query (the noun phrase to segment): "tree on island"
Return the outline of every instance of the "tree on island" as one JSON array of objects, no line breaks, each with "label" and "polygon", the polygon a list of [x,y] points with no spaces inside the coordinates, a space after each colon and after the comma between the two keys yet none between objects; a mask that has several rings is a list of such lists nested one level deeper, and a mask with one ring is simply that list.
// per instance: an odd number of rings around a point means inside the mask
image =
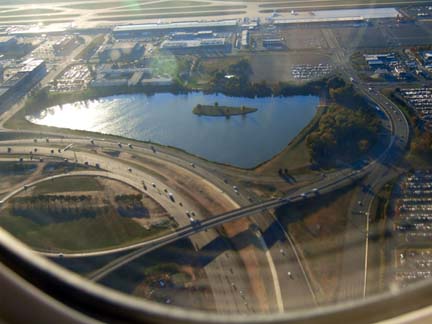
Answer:
[{"label": "tree on island", "polygon": [[214,104],[215,107],[218,107],[219,105],[220,104],[216,101]]},{"label": "tree on island", "polygon": [[245,112],[246,108],[243,104],[241,107],[241,112]]}]

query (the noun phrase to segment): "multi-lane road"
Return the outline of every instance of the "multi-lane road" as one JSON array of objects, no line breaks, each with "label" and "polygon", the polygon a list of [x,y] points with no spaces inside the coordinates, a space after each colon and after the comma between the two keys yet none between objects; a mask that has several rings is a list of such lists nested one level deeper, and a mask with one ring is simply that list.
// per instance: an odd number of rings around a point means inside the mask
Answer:
[{"label": "multi-lane road", "polygon": [[[159,202],[183,225],[176,232],[151,241],[141,243],[123,249],[137,250],[113,261],[90,275],[93,280],[98,280],[142,255],[177,240],[211,229],[240,218],[268,211],[283,205],[306,199],[338,189],[364,177],[368,179],[380,179],[373,182],[372,188],[378,188],[392,175],[389,171],[388,161],[394,158],[405,148],[409,134],[409,128],[404,116],[396,107],[377,92],[358,86],[372,100],[386,112],[389,124],[389,129],[392,133],[392,140],[377,160],[373,161],[361,169],[354,171],[347,169],[330,174],[324,178],[286,197],[273,199],[256,203],[208,218],[199,219],[191,225],[190,220],[184,215],[184,211],[172,206],[168,197],[152,196]],[[48,156],[56,155],[57,151],[52,152],[50,148],[54,145],[72,145],[73,149],[59,153],[61,157],[83,164],[86,162],[92,165],[98,165],[105,170],[117,175],[119,180],[127,181],[136,187],[142,186],[143,181],[148,184],[152,183],[161,188],[165,186],[159,179],[151,177],[138,169],[131,172],[130,166],[124,161],[119,161],[109,157],[79,149],[89,145],[89,140],[84,138],[56,139],[52,138],[49,143],[38,143],[38,154]],[[367,266],[367,236],[368,218],[366,213],[366,219],[354,216],[349,223],[346,240],[353,241],[353,233],[360,234],[359,242],[363,241],[365,245],[361,244],[356,245],[357,253],[350,251],[344,255],[344,273],[342,277],[340,294],[341,298],[355,298],[362,294],[365,289]],[[295,267],[292,263],[285,268],[289,271],[280,271],[279,264],[274,271],[274,259],[279,259],[284,253],[290,253],[295,261],[300,261],[293,245],[283,246],[276,244],[270,251],[269,260],[270,272],[273,282],[279,283],[279,278],[284,278],[294,269],[303,283],[303,288],[310,299],[314,300],[314,293],[309,281],[308,275],[298,263]],[[196,165],[164,153],[152,158],[163,159],[167,164],[169,160],[173,167],[181,167],[190,169],[205,181],[212,179],[210,185],[214,186],[214,191],[228,200],[233,199],[227,194],[229,190],[221,179],[214,179],[214,174]],[[23,139],[3,142],[0,148],[6,152],[8,147],[12,147],[14,154],[25,154],[34,149],[36,145],[30,140]],[[81,257],[120,252],[117,250],[98,252],[92,252],[84,254],[67,254],[62,257]],[[153,152],[149,146],[133,146],[134,153],[142,151],[147,156]],[[275,285],[274,294],[279,310],[285,309],[277,300],[281,298],[282,290]],[[105,140],[98,144],[93,141],[94,145],[102,145],[106,147],[118,147],[118,143]],[[363,203],[368,206],[374,197],[369,195],[362,198]],[[200,243],[195,243],[198,248],[209,242],[205,240]],[[193,206],[186,204],[185,208],[193,211]],[[361,265],[353,261],[353,254],[356,260],[361,260]],[[182,195],[171,189],[177,197]],[[277,222],[274,218],[270,223]],[[220,189],[224,184],[225,190]],[[364,231],[357,230],[364,227]]]},{"label": "multi-lane road", "polygon": [[[238,194],[232,190],[232,183],[228,184],[223,179],[224,172],[214,172],[215,166],[184,154],[173,154],[172,150],[158,150],[156,155],[149,144],[135,144],[133,149],[123,145],[120,151],[133,151],[134,155],[140,156],[140,161],[114,158],[97,152],[94,148],[119,149],[117,142],[107,139],[94,141],[91,145],[88,138],[77,136],[59,136],[59,134],[43,134],[50,137],[49,143],[40,140],[36,143],[31,139],[0,142],[0,150],[7,151],[7,147],[11,147],[14,154],[25,154],[37,147],[39,156],[67,158],[71,162],[82,164],[86,162],[94,166],[98,164],[102,170],[87,172],[96,175],[105,175],[127,183],[145,192],[157,201],[174,217],[181,227],[176,232],[153,240],[128,247],[132,252],[114,260],[90,275],[93,280],[98,280],[142,255],[184,237],[191,237],[194,246],[199,249],[218,237],[218,233],[213,229],[237,219],[246,217],[260,229],[254,234],[262,244],[261,248],[256,248],[255,252],[262,266],[261,273],[268,299],[269,311],[282,311],[293,308],[313,305],[316,303],[314,290],[290,236],[272,215],[271,210],[288,203],[293,203],[335,190],[361,179],[373,190],[377,190],[397,173],[390,164],[397,159],[406,147],[409,135],[409,127],[403,114],[389,101],[368,85],[358,82],[355,86],[377,104],[387,117],[387,126],[391,135],[389,142],[378,157],[360,170],[345,169],[330,173],[282,198],[250,203],[250,195],[245,188],[241,188]],[[343,257],[343,268],[340,285],[339,296],[340,301],[365,295],[367,276],[369,211],[373,196],[360,191],[358,199],[366,207],[361,218],[352,207],[345,238],[347,248]],[[244,267],[244,262],[237,253],[227,251],[218,256],[206,269],[213,291],[217,291],[216,308],[223,311],[247,312],[260,310],[258,300],[252,300],[246,305],[243,299],[233,287],[233,281],[254,299],[250,281],[253,279]],[[186,177],[192,177],[202,184],[217,200],[224,201],[226,206],[230,205],[232,210],[215,215],[199,215],[192,225],[184,210],[197,210],[193,200],[174,188],[170,187],[163,178],[154,176],[155,170],[148,165],[156,164]],[[183,204],[182,208],[170,201],[168,197],[153,189],[152,183],[158,188],[168,188]],[[64,254],[63,257],[85,257],[120,252],[116,249],[80,254]],[[19,104],[0,117],[0,125],[3,131],[4,122],[20,109]],[[274,236],[280,239],[269,245],[261,234],[268,230],[274,231]],[[52,148],[64,147],[69,144],[73,145],[71,150],[51,153]],[[2,200],[6,200],[24,188],[17,188],[15,192]],[[47,82],[52,76],[51,74],[41,82]],[[143,190],[143,183],[150,189]],[[51,254],[53,258],[59,254]],[[350,75],[355,72],[349,70]]]}]

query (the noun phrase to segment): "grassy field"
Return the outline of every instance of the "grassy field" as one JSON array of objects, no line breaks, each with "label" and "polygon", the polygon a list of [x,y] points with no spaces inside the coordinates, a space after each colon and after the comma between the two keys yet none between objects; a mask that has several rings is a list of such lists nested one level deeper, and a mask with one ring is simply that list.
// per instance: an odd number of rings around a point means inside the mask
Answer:
[{"label": "grassy field", "polygon": [[33,194],[36,195],[51,193],[73,192],[88,191],[98,191],[103,190],[103,185],[102,187],[96,178],[90,177],[78,176],[76,177],[67,177],[63,178],[55,179],[51,181],[44,182],[40,184],[34,189]]},{"label": "grassy field", "polygon": [[163,8],[147,9],[143,9],[125,10],[113,11],[102,13],[98,16],[131,16],[135,15],[158,14],[172,13],[193,12],[197,12],[195,11],[205,12],[225,10],[229,13],[229,10],[244,9],[246,8],[246,6],[239,5],[235,6],[211,6],[199,7],[201,6],[195,7]]},{"label": "grassy field", "polygon": [[62,11],[51,9],[41,8],[39,9],[34,9],[20,10],[8,11],[6,12],[0,11],[0,16],[4,17],[7,16],[14,16],[18,17],[24,15],[35,15],[54,14]]},{"label": "grassy field", "polygon": [[244,11],[214,11],[210,12],[198,12],[182,13],[178,14],[174,13],[170,14],[146,15],[140,15],[112,17],[99,18],[91,19],[91,21],[112,21],[127,20],[127,21],[131,20],[154,19],[177,18],[199,17],[216,16],[237,15],[241,15],[247,13]]},{"label": "grassy field", "polygon": [[75,18],[79,17],[79,15],[73,14],[58,14],[54,15],[47,15],[42,17],[37,15],[21,16],[14,16],[2,17],[1,19],[2,23],[4,22],[27,21],[31,22],[32,21],[39,21],[41,22],[54,20],[58,19],[69,18]]},{"label": "grassy field", "polygon": [[209,4],[208,2],[196,1],[164,1],[153,3],[152,0],[139,0],[132,3],[118,2],[90,2],[84,1],[80,3],[72,4],[68,4],[61,7],[76,9],[97,9],[122,8],[161,8],[172,7],[195,6],[201,6]]},{"label": "grassy field", "polygon": [[99,178],[83,177],[70,177],[42,183],[33,190],[24,192],[10,200],[1,210],[0,225],[25,243],[35,249],[45,251],[58,251],[69,252],[98,250],[132,244],[170,232],[177,225],[159,205],[147,196],[143,196],[134,189],[116,181]]},{"label": "grassy field", "polygon": [[278,218],[291,235],[300,249],[304,258],[313,280],[318,287],[319,292],[318,297],[320,302],[329,302],[334,301],[337,295],[338,285],[341,272],[342,253],[344,248],[344,237],[347,221],[347,208],[355,193],[355,188],[351,188],[335,192],[329,195],[318,197],[314,199],[313,203],[310,202],[289,207],[280,208],[277,212]]},{"label": "grassy field", "polygon": [[46,251],[59,251],[68,252],[101,250],[106,248],[124,246],[162,235],[170,231],[169,226],[166,228],[158,228],[154,227],[149,230],[145,229],[129,218],[124,217],[120,217],[111,211],[111,212],[98,215],[98,216],[45,225],[38,224],[27,218],[17,215],[3,214],[0,218],[0,225],[26,244],[35,249]]}]

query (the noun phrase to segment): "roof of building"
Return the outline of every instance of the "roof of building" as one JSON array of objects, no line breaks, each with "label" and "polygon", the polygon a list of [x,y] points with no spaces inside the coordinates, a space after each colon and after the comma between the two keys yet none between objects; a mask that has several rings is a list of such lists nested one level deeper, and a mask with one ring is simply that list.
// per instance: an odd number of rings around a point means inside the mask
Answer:
[{"label": "roof of building", "polygon": [[39,59],[29,58],[31,59],[28,59],[23,62],[22,63],[19,72],[31,72],[42,64],[44,63],[44,61]]},{"label": "roof of building", "polygon": [[374,60],[369,60],[368,63],[370,65],[381,65],[385,63],[381,60],[376,59]]},{"label": "roof of building", "polygon": [[194,28],[200,28],[223,27],[233,27],[237,25],[237,20],[222,20],[218,21],[199,21],[183,22],[161,23],[162,24],[152,23],[135,25],[131,25],[117,26],[113,28],[114,33],[115,32],[144,31],[164,30],[169,29]]},{"label": "roof of building", "polygon": [[182,40],[178,40],[173,41],[169,40],[164,41],[161,45],[161,48],[192,48],[204,46],[217,46],[224,45],[226,41],[225,40],[224,38],[214,38],[210,39],[204,39]]},{"label": "roof of building", "polygon": [[366,19],[365,18],[361,16],[357,16],[355,17],[331,17],[325,18],[321,17],[311,18],[286,19],[276,19],[274,20],[274,24],[290,24],[309,23],[315,23],[336,22],[344,22],[359,21],[363,21]]}]

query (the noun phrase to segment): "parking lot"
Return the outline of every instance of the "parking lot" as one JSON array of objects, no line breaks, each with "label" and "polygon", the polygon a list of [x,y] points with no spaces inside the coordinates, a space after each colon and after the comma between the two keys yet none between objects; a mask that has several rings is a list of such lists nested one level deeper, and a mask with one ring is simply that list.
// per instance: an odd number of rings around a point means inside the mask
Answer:
[{"label": "parking lot", "polygon": [[80,64],[78,65],[73,65],[61,75],[58,79],[53,82],[51,90],[55,91],[77,91],[85,89],[88,85],[92,79],[91,73],[86,65]]},{"label": "parking lot", "polygon": [[[402,96],[412,108],[416,110],[417,113],[420,117],[426,124],[430,124],[432,120],[432,88],[406,88],[401,90]],[[429,127],[430,129],[430,125],[426,125]]]},{"label": "parking lot", "polygon": [[308,64],[298,64],[292,66],[292,72],[291,70],[292,75],[295,80],[309,80],[316,79],[320,78],[329,74],[333,71],[333,66],[329,64],[320,64],[316,65]]},{"label": "parking lot", "polygon": [[403,287],[415,281],[432,277],[432,173],[428,170],[421,170],[402,178],[396,186],[394,200],[392,204],[393,214],[393,232],[395,261],[394,274],[394,279],[399,285]]},{"label": "parking lot", "polygon": [[250,56],[250,60],[254,73],[252,76],[253,82],[258,82],[265,81],[271,83],[271,82],[288,81],[295,81],[293,70],[301,65],[314,66],[332,66],[332,58],[324,53],[306,51],[302,52],[275,52],[266,54]]}]

